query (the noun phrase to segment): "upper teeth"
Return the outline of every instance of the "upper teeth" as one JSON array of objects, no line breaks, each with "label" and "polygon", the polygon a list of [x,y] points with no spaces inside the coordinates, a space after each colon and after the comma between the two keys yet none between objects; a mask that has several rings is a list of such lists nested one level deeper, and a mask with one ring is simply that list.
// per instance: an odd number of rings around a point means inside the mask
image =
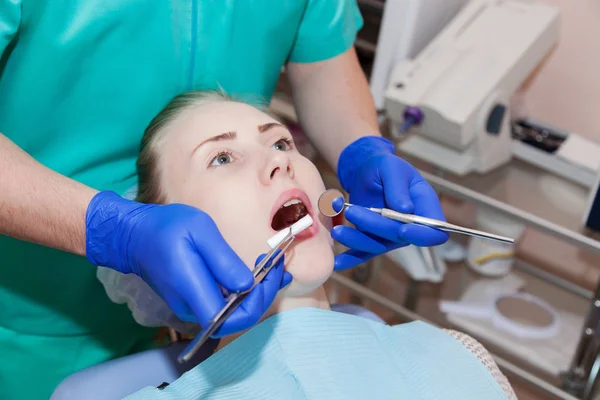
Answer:
[{"label": "upper teeth", "polygon": [[283,204],[283,207],[285,207],[295,204],[303,203],[300,200],[296,199],[292,199],[287,202]]}]

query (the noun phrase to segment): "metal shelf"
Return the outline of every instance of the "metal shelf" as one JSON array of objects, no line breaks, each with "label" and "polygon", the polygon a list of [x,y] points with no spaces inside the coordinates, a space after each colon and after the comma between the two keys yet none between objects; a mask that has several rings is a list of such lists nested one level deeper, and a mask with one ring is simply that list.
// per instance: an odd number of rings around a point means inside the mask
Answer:
[{"label": "metal shelf", "polygon": [[479,205],[484,205],[502,212],[518,221],[563,240],[592,251],[600,253],[600,242],[578,230],[555,223],[536,215],[477,192],[469,188],[424,171],[419,171],[422,175],[432,186],[437,187],[440,191],[452,194],[456,197],[471,201]]}]

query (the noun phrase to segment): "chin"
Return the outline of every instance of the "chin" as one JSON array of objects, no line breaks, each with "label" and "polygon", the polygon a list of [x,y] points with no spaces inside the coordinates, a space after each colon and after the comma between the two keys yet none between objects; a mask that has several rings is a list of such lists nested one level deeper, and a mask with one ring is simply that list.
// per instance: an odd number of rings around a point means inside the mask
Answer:
[{"label": "chin", "polygon": [[293,279],[289,286],[284,291],[286,297],[297,297],[309,295],[326,282],[333,272],[334,258],[333,251],[329,245],[321,241],[320,243],[310,243],[308,242],[299,244],[297,248],[294,248],[290,258],[289,264],[286,265],[286,270],[292,275]]}]

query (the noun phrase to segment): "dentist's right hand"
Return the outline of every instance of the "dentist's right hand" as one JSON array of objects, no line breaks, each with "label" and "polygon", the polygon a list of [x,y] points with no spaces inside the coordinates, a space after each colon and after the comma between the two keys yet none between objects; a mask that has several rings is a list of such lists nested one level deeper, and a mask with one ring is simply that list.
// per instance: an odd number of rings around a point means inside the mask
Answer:
[{"label": "dentist's right hand", "polygon": [[[140,203],[125,199],[113,192],[103,191],[96,194],[89,203],[86,215],[86,256],[92,264],[111,268],[126,274],[133,273],[139,276],[163,298],[175,314],[183,321],[198,322],[203,328],[226,303],[221,287],[231,292],[248,290],[255,281],[250,270],[225,241],[211,217],[197,208],[181,204],[156,205]],[[289,276],[284,277],[283,257],[277,266],[272,269],[264,280],[254,288],[244,301],[212,337],[220,337],[247,329],[257,323],[273,302],[279,289],[290,282]]]}]

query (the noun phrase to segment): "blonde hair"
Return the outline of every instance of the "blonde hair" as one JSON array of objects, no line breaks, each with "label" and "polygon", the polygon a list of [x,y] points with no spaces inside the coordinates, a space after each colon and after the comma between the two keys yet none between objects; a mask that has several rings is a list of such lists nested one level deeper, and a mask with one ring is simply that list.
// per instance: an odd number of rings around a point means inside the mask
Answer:
[{"label": "blonde hair", "polygon": [[136,198],[137,202],[160,204],[166,202],[166,195],[163,191],[160,184],[159,155],[157,149],[157,145],[164,136],[167,126],[186,110],[203,105],[227,102],[237,102],[251,105],[270,115],[264,101],[258,98],[242,101],[227,94],[222,90],[203,90],[186,92],[176,96],[153,118],[145,130],[141,141],[140,152],[136,165],[138,180],[138,192]]}]

